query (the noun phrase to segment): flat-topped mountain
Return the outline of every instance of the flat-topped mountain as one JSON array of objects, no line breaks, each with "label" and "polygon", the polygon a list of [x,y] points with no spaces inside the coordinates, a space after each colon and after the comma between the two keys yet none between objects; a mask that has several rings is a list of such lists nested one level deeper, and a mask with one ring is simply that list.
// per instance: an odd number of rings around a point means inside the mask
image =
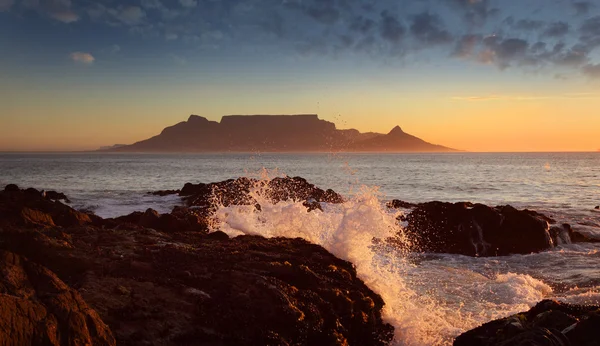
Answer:
[{"label": "flat-topped mountain", "polygon": [[233,115],[223,116],[220,122],[211,121],[201,116],[191,115],[188,120],[166,128],[157,136],[128,145],[99,149],[104,151],[133,152],[246,152],[252,151],[275,152],[308,152],[331,151],[384,152],[438,152],[455,151],[454,149],[432,144],[405,133],[397,126],[389,134],[369,133],[361,133],[355,129],[338,130],[334,123],[319,119],[317,114],[301,114],[297,115]]}]

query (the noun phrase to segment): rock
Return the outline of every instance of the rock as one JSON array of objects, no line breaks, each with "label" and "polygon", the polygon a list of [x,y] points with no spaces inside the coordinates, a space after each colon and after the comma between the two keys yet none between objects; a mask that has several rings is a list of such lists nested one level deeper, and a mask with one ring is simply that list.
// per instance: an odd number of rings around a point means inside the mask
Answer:
[{"label": "rock", "polygon": [[45,191],[44,194],[47,199],[59,201],[60,200],[66,201],[64,202],[68,203],[72,203],[71,202],[64,193],[62,193],[54,191]]},{"label": "rock", "polygon": [[[514,254],[524,254],[546,250],[561,242],[568,242],[568,239],[553,238],[550,232],[550,224],[555,221],[537,212],[526,210],[518,210],[510,206],[500,206],[493,208],[481,204],[459,203],[429,202],[421,204],[406,217],[408,224],[406,231],[407,235],[413,239],[419,249],[426,252],[453,253],[474,256],[492,256]],[[555,231],[554,235],[564,237],[566,233]]]},{"label": "rock", "polygon": [[216,207],[216,202],[225,206],[234,205],[250,205],[258,203],[250,195],[250,189],[255,188],[259,189],[274,203],[285,200],[304,201],[312,199],[318,202],[333,203],[343,203],[343,197],[331,189],[323,190],[307,182],[304,178],[298,177],[278,177],[268,181],[260,181],[243,177],[236,179],[232,179],[216,183],[204,184],[196,184],[186,183],[179,193],[181,197],[182,195],[189,206],[202,206],[212,208]]},{"label": "rock", "polygon": [[505,346],[512,345],[563,346],[578,345],[589,346],[598,344],[598,331],[600,327],[600,306],[581,306],[562,303],[550,300],[544,300],[528,311],[502,319],[490,322],[463,334],[457,337],[454,342],[454,346]]},{"label": "rock", "polygon": [[320,203],[312,199],[303,202],[303,206],[306,207],[308,212],[310,212],[314,210],[318,210],[323,211],[322,207]]},{"label": "rock", "polygon": [[14,184],[8,184],[7,186],[6,184],[4,191],[7,192],[19,192],[20,190],[18,186]]},{"label": "rock", "polygon": [[0,251],[0,269],[3,275],[0,276],[0,330],[0,339],[3,345],[117,345],[110,330],[94,310],[87,305],[76,291],[68,287],[51,272],[45,268],[10,252]]},{"label": "rock", "polygon": [[156,211],[152,209],[149,208],[140,216],[139,223],[142,226],[147,228],[160,229],[160,224],[159,220],[160,218],[160,214]]},{"label": "rock", "polygon": [[399,200],[395,199],[386,204],[386,205],[388,208],[397,209],[399,208],[408,209],[416,208],[417,204],[415,204]]},{"label": "rock", "polygon": [[[117,343],[125,345],[174,345],[189,344],[222,345],[388,345],[393,337],[393,327],[382,320],[383,300],[359,279],[352,264],[337,258],[322,248],[300,239],[266,238],[254,236],[229,237],[221,231],[210,233],[189,231],[203,224],[195,208],[176,207],[170,214],[161,215],[152,210],[114,219],[101,220],[101,224],[72,225],[68,227],[50,226],[25,228],[13,223],[0,228],[0,249],[28,258],[27,263],[44,263],[49,274],[60,278],[63,286],[58,290],[46,291],[36,288],[38,293],[27,296],[25,303],[56,320],[56,338],[80,338],[82,344],[103,345],[101,336],[111,332],[96,321],[103,321],[110,327]],[[52,333],[49,321],[42,319],[28,320],[31,316],[22,317],[9,305],[5,311],[18,318],[4,318],[0,323],[14,323],[9,327],[0,325],[0,340],[11,340],[9,335],[3,338],[1,333],[17,331],[15,344],[36,344],[36,335]],[[70,207],[42,198],[33,200],[20,192],[4,192],[0,193],[0,213],[22,211],[22,205],[53,217]],[[69,314],[57,313],[50,301],[57,292],[69,292],[80,310],[71,309]],[[156,229],[141,227],[140,223],[155,225]],[[68,340],[57,339],[59,344],[69,345]],[[68,299],[58,298],[59,304],[67,304]],[[66,285],[77,287],[80,295]],[[0,292],[7,292],[11,293],[0,284]],[[36,222],[46,221],[40,216]],[[4,275],[8,280],[14,276]]]},{"label": "rock", "polygon": [[58,226],[65,227],[80,226],[92,223],[92,220],[89,215],[77,211],[57,201],[52,201],[43,197],[43,194],[34,189],[28,189],[23,191],[18,189],[11,188],[0,192],[0,226],[5,225],[36,227],[49,227]]},{"label": "rock", "polygon": [[160,190],[158,191],[148,192],[148,194],[159,196],[163,196],[180,194],[181,190]]},{"label": "rock", "polygon": [[210,232],[206,237],[209,239],[212,239],[222,241],[229,240],[229,236],[225,233],[221,231]]},{"label": "rock", "polygon": [[36,196],[41,196],[42,194],[41,192],[36,189],[32,188],[28,188],[24,191],[26,194],[30,194]]}]

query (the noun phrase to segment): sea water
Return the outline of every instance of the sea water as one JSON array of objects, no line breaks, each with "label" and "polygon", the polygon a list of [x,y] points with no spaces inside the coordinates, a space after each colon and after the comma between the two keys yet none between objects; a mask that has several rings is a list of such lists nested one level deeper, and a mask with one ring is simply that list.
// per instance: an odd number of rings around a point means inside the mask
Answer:
[{"label": "sea water", "polygon": [[[342,204],[323,204],[323,211],[306,212],[300,201],[285,201],[274,204],[265,198],[264,184],[258,184],[252,192],[261,205],[261,210],[246,206],[220,207],[213,216],[213,229],[220,229],[231,235],[256,234],[268,237],[301,237],[322,246],[337,256],[353,263],[360,278],[385,300],[384,319],[395,327],[395,344],[400,345],[448,345],[459,334],[490,320],[526,310],[541,299],[553,298],[568,302],[600,305],[600,244],[567,244],[542,253],[488,258],[477,258],[458,255],[422,253],[403,237],[402,226],[396,219],[404,211],[385,208],[385,201],[395,198],[416,202],[435,200],[480,202],[493,205],[504,204],[541,211],[559,220],[571,223],[575,229],[600,237],[600,213],[593,208],[600,203],[600,153],[490,154],[457,153],[452,154],[193,154],[171,155],[137,154],[0,154],[0,184],[16,183],[21,186],[65,192],[71,199],[73,207],[91,210],[104,217],[118,216],[150,207],[164,213],[182,201],[176,196],[159,197],[148,195],[148,191],[180,188],[186,182],[211,182],[244,176],[266,179],[281,175],[300,176],[322,188],[331,188],[344,195],[347,201]],[[394,237],[406,244],[402,251],[379,240]]]}]

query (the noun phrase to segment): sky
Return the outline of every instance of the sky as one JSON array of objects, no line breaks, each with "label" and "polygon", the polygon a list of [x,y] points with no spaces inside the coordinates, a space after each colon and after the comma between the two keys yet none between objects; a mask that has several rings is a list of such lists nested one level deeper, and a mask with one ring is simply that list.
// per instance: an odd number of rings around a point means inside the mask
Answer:
[{"label": "sky", "polygon": [[45,151],[88,150],[114,144],[129,144],[158,134],[162,129],[196,114],[217,121],[226,114],[281,114],[314,113],[340,127],[387,133],[395,126],[433,143],[470,151],[595,151],[600,149],[600,1],[556,0],[191,0],[0,0],[0,151]]}]

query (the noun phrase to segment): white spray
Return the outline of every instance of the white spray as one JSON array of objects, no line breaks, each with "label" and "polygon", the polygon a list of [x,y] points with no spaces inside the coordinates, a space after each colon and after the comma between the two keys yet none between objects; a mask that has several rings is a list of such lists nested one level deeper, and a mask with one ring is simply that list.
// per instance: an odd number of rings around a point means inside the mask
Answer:
[{"label": "white spray", "polygon": [[214,215],[213,229],[222,231],[233,237],[240,235],[260,235],[266,237],[299,237],[322,246],[336,256],[353,263],[359,276],[369,287],[382,296],[386,304],[383,311],[383,318],[395,327],[395,345],[449,345],[457,335],[492,319],[525,310],[552,291],[549,286],[528,276],[508,273],[490,278],[466,269],[448,267],[445,263],[438,265],[434,262],[420,262],[414,256],[388,246],[375,246],[373,240],[394,237],[410,246],[408,240],[403,237],[402,230],[397,220],[400,212],[387,209],[380,200],[377,188],[363,187],[360,192],[342,204],[322,204],[323,210],[308,212],[302,201],[283,201],[273,204],[268,197],[264,180],[252,189],[251,194],[261,206],[259,211],[253,206],[239,206],[219,207]]}]

